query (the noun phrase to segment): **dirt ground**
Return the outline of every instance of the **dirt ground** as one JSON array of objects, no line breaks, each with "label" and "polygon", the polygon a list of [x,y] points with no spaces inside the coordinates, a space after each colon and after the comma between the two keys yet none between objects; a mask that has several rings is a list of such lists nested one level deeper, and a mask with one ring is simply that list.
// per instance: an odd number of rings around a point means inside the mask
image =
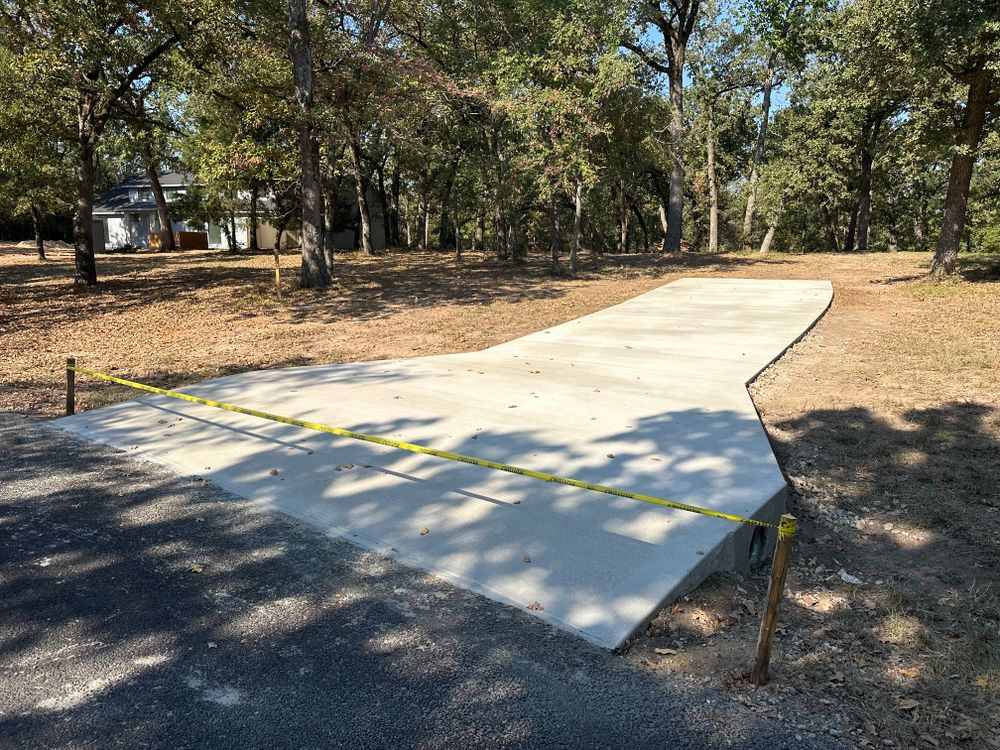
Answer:
[{"label": "dirt ground", "polygon": [[[41,264],[28,248],[0,247],[0,408],[55,417],[63,404],[64,357],[75,354],[83,365],[171,388],[227,373],[287,365],[406,357],[478,349],[606,307],[683,275],[831,279],[835,289],[834,305],[813,331],[750,387],[790,484],[792,511],[801,519],[768,687],[753,690],[745,680],[757,633],[768,573],[717,576],[663,613],[622,658],[641,666],[714,686],[806,733],[829,733],[862,748],[1000,748],[1000,404],[1000,258],[966,259],[960,278],[939,282],[926,279],[927,256],[910,254],[832,255],[605,256],[574,276],[550,274],[541,264],[512,268],[471,254],[457,267],[451,254],[340,255],[334,288],[324,295],[293,290],[298,257],[288,254],[285,302],[274,300],[270,257],[199,253],[99,256],[102,283],[92,291],[72,288],[70,254],[58,248]],[[135,396],[129,389],[82,381],[78,402],[88,408]]]}]

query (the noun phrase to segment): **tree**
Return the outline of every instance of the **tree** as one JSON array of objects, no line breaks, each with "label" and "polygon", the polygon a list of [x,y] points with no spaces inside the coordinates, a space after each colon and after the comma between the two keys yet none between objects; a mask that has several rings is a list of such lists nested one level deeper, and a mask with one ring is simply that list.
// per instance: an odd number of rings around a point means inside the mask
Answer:
[{"label": "tree", "polygon": [[761,162],[764,156],[771,112],[773,92],[789,74],[801,68],[811,47],[815,44],[828,7],[828,0],[752,0],[743,7],[748,33],[755,38],[761,62],[759,75],[761,102],[760,121],[752,153],[747,181],[747,200],[743,223],[744,248],[750,246],[755,212]]},{"label": "tree", "polygon": [[24,76],[14,65],[14,58],[7,49],[0,48],[0,98],[5,104],[0,110],[0,203],[12,214],[30,216],[32,223],[38,260],[45,260],[45,247],[42,227],[46,215],[70,209],[73,186],[67,176],[67,167],[73,158],[72,144],[58,137],[67,127],[60,110],[50,107],[45,100],[35,95],[33,76]]},{"label": "tree", "polygon": [[[680,252],[682,232],[684,189],[683,141],[684,133],[683,92],[686,48],[696,25],[701,0],[670,0],[665,4],[659,0],[643,0],[636,9],[633,37],[625,39],[624,45],[631,50],[652,69],[667,76],[670,108],[669,143],[671,161],[664,250],[675,254]],[[658,52],[640,42],[650,26],[659,32],[662,50]]]},{"label": "tree", "polygon": [[894,0],[883,13],[885,33],[903,65],[923,70],[936,68],[944,71],[963,92],[964,105],[960,107],[953,125],[954,142],[941,224],[931,268],[932,272],[952,273],[956,267],[959,246],[965,230],[970,187],[980,144],[993,118],[1000,94],[1000,4],[986,0]]},{"label": "tree", "polygon": [[144,4],[140,12],[128,2],[104,2],[93,5],[84,13],[73,0],[0,0],[0,21],[7,32],[0,43],[17,57],[17,65],[36,75],[50,101],[75,113],[76,196],[74,222],[75,282],[89,286],[97,283],[92,230],[96,150],[108,123],[121,115],[119,109],[123,101],[155,85],[154,68],[178,47],[182,39],[191,39],[196,29],[209,17],[224,12],[224,6],[207,0],[154,0]]},{"label": "tree", "polygon": [[330,274],[324,255],[322,216],[322,200],[319,171],[319,148],[313,132],[313,68],[306,0],[288,0],[290,49],[294,79],[296,98],[299,109],[299,158],[301,166],[302,218],[301,262],[300,285],[304,288],[325,289],[331,281]]}]

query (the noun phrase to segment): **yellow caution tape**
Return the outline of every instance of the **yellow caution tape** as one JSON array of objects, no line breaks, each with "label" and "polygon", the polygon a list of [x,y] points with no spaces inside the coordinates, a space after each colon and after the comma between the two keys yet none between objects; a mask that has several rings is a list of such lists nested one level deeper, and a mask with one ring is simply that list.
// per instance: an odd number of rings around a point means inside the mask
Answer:
[{"label": "yellow caution tape", "polygon": [[779,539],[789,539],[796,533],[798,522],[796,518],[788,513],[781,516],[778,526],[778,533]]},{"label": "yellow caution tape", "polygon": [[786,524],[778,525],[644,494],[632,492],[507,464],[414,444],[352,431],[274,414],[262,411],[197,397],[140,383],[85,369],[69,364],[67,369],[81,374],[148,392],[285,424],[417,453],[474,465],[633,500],[654,505],[686,511],[702,515],[761,527],[776,528],[790,535],[794,532],[794,523],[788,531]]}]

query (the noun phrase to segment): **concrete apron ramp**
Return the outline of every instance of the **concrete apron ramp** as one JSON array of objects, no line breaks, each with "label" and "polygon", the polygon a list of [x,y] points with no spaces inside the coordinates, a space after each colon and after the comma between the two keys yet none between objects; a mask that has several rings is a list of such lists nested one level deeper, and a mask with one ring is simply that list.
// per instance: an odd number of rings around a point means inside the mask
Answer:
[{"label": "concrete apron ramp", "polygon": [[[783,511],[785,484],[745,385],[821,317],[833,297],[829,282],[684,278],[606,310],[479,352],[411,359],[256,371],[179,389],[192,395],[544,471],[773,522]],[[774,542],[751,527],[584,490],[342,438],[154,395],[57,420],[58,425],[91,440],[110,444],[210,480],[231,491],[492,598],[530,611],[603,647],[618,647],[669,601],[690,590],[716,569],[746,570]]]}]

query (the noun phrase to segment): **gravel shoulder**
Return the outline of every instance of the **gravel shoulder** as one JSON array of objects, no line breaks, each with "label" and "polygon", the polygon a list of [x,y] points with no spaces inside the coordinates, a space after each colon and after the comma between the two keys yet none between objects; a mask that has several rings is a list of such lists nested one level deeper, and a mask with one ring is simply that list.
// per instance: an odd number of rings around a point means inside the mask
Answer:
[{"label": "gravel shoulder", "polygon": [[793,729],[751,713],[731,698],[642,669],[525,615],[306,528],[283,516],[251,510],[249,503],[195,477],[179,477],[161,467],[79,440],[29,417],[0,412],[0,599],[6,603],[0,618],[0,746],[20,748],[239,748],[640,747],[765,749],[835,747],[829,743],[797,739]]}]

